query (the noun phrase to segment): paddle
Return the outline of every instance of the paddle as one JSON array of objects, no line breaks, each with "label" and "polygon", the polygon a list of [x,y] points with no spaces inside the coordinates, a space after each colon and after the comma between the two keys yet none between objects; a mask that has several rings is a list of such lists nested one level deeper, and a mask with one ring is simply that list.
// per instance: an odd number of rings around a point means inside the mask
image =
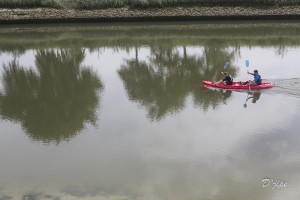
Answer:
[{"label": "paddle", "polygon": [[248,68],[250,64],[248,59],[247,61],[246,59],[246,67]]},{"label": "paddle", "polygon": [[[225,70],[230,64],[230,62],[226,62],[224,65],[223,69]],[[221,72],[221,74],[224,74],[224,72]]]},{"label": "paddle", "polygon": [[224,70],[229,66],[230,62],[226,62],[224,65]]},{"label": "paddle", "polygon": [[246,101],[243,106],[245,108],[247,108],[247,102],[249,98],[249,91],[247,95]]},{"label": "paddle", "polygon": [[[250,64],[249,60],[246,60],[245,65],[246,63],[246,67],[248,68]],[[249,84],[249,91],[251,91],[250,86]],[[249,73],[248,70],[249,69],[247,69],[247,73]]]}]

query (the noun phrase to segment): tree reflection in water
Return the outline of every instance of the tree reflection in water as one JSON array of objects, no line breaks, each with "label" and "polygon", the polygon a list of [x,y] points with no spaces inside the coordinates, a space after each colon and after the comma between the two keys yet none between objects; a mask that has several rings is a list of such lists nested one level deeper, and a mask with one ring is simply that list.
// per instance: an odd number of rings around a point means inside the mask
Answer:
[{"label": "tree reflection in water", "polygon": [[[130,100],[137,102],[147,109],[148,117],[153,120],[159,120],[168,114],[180,111],[185,105],[185,101],[190,94],[193,98],[194,104],[206,111],[210,107],[215,108],[224,101],[223,95],[216,95],[212,92],[204,93],[201,89],[202,85],[201,80],[216,80],[221,78],[220,73],[223,69],[224,62],[233,61],[238,50],[225,48],[227,47],[220,42],[210,41],[205,44],[202,52],[197,55],[188,55],[186,46],[174,48],[173,46],[165,47],[156,46],[151,48],[151,55],[147,61],[140,61],[138,57],[138,50],[136,47],[136,57],[133,59],[126,60],[119,71],[119,74],[123,82]],[[226,69],[234,77],[237,73],[237,68],[232,66]],[[183,56],[179,52],[179,48],[183,49]]]},{"label": "tree reflection in water", "polygon": [[99,101],[99,91],[103,91],[103,85],[99,77],[89,68],[82,66],[82,62],[84,58],[84,51],[81,49],[71,49],[69,50],[41,50],[37,52],[35,62],[37,70],[24,68],[15,60],[4,66],[3,81],[4,89],[0,93],[0,113],[3,118],[21,123],[23,128],[31,139],[37,141],[41,141],[45,143],[54,142],[58,143],[62,140],[69,140],[84,128],[85,123],[95,124],[97,119],[95,111]]}]

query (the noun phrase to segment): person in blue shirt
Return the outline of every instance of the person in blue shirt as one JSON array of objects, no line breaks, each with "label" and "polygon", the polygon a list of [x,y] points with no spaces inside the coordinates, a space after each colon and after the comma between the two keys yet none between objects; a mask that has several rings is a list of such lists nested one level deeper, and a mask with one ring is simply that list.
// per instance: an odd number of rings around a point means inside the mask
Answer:
[{"label": "person in blue shirt", "polygon": [[258,73],[258,70],[254,70],[254,73],[246,72],[249,74],[250,74],[254,76],[254,80],[252,82],[251,80],[244,83],[243,84],[243,85],[247,85],[245,84],[250,85],[260,85],[262,81],[261,77]]}]

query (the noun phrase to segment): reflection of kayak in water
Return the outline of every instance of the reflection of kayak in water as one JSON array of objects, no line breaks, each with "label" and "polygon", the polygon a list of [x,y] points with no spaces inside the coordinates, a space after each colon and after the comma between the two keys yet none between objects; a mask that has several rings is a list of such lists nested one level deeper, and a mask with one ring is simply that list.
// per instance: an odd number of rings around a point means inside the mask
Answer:
[{"label": "reflection of kayak in water", "polygon": [[244,108],[247,108],[247,103],[249,99],[252,99],[252,103],[256,103],[256,101],[260,99],[261,93],[260,91],[257,91],[253,92],[248,92],[247,98],[245,104],[244,103]]},{"label": "reflection of kayak in water", "polygon": [[254,90],[265,89],[274,87],[274,84],[269,83],[265,82],[260,84],[261,85],[250,85],[252,86],[244,85],[240,84],[240,82],[233,82],[233,84],[232,85],[216,84],[215,82],[207,81],[203,81],[203,84],[206,86],[210,87],[226,89],[241,90]]}]

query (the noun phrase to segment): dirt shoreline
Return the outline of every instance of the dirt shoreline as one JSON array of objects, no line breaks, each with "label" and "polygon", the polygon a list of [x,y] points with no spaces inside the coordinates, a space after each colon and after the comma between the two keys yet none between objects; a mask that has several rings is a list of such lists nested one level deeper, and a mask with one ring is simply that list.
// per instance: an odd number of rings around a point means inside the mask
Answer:
[{"label": "dirt shoreline", "polygon": [[57,9],[45,8],[23,9],[0,9],[0,24],[19,24],[42,23],[61,23],[92,22],[108,22],[153,21],[174,21],[197,20],[300,20],[300,6],[267,7],[263,8],[253,7],[195,7],[178,7],[154,9],[138,9],[120,8],[92,10]]}]

